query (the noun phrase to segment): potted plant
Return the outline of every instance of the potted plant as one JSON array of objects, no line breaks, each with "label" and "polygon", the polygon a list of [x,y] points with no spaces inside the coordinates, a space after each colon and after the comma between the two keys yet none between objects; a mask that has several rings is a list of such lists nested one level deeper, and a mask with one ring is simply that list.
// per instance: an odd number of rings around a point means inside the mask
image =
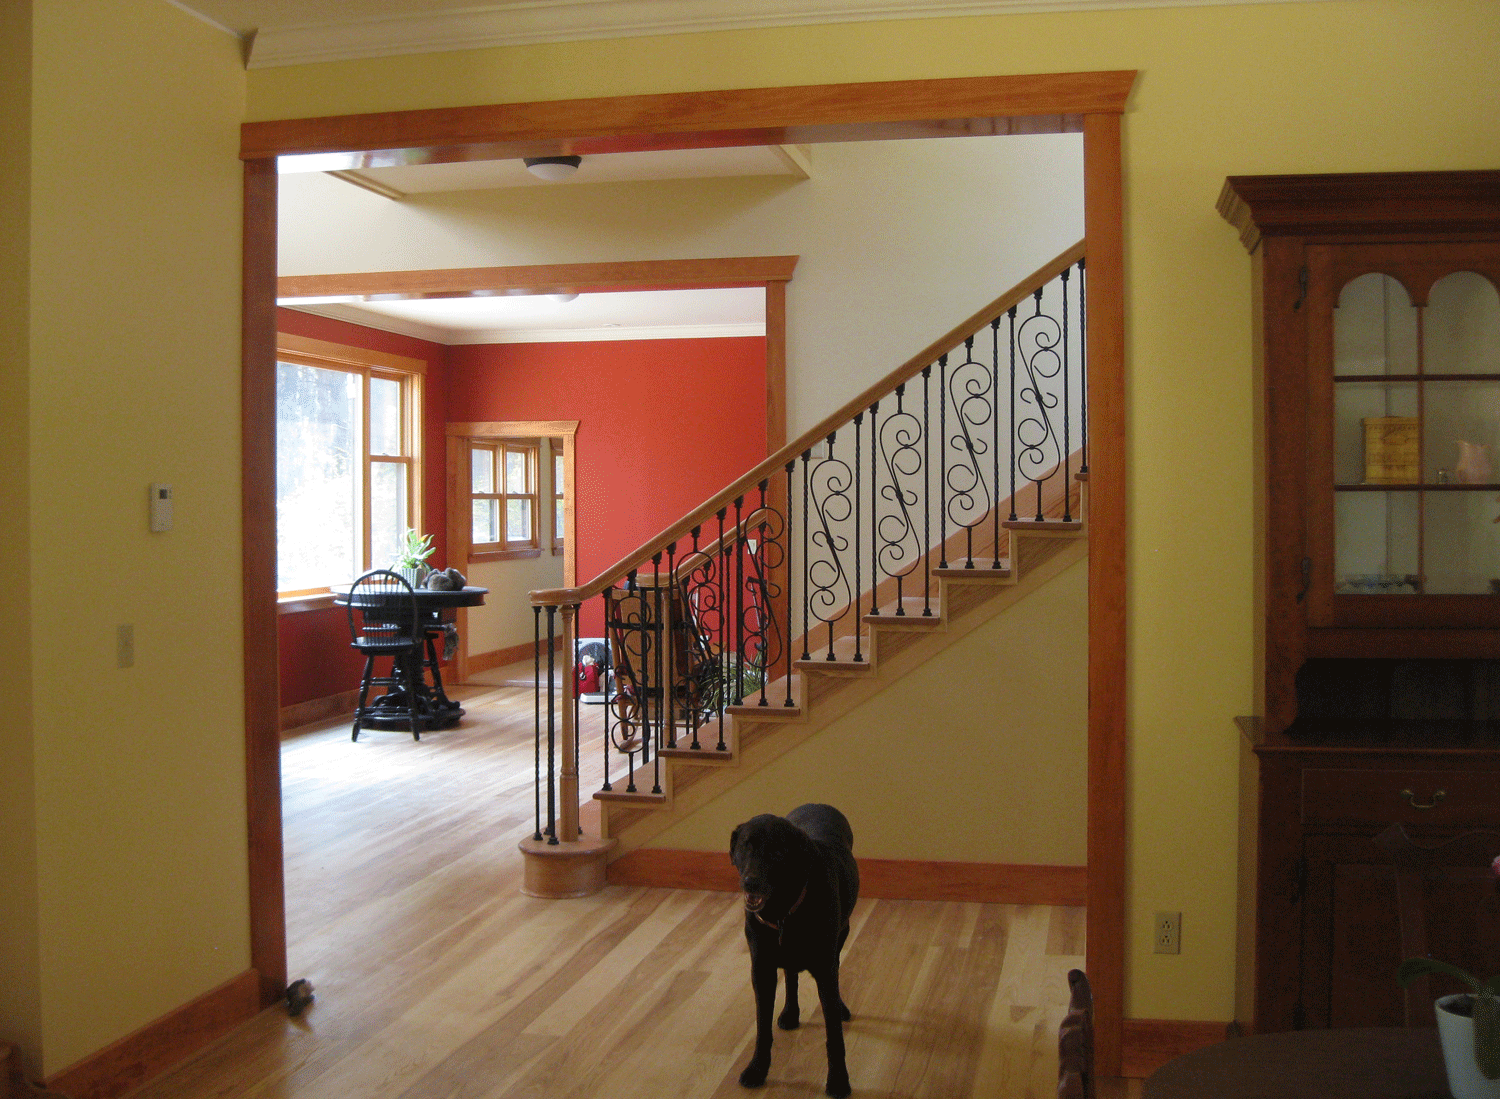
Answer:
[{"label": "potted plant", "polygon": [[[1412,958],[1402,962],[1397,979],[1404,988],[1423,976],[1436,974],[1457,978],[1473,991],[1438,998],[1435,1005],[1439,1034],[1451,1093],[1455,1099],[1500,1099],[1500,984],[1500,974],[1482,981],[1470,973],[1450,964],[1430,958]],[[1491,865],[1500,885],[1500,857]]]},{"label": "potted plant", "polygon": [[407,529],[403,537],[402,544],[392,568],[406,579],[414,588],[421,584],[429,571],[426,561],[434,551],[432,535],[422,535],[413,529]]}]

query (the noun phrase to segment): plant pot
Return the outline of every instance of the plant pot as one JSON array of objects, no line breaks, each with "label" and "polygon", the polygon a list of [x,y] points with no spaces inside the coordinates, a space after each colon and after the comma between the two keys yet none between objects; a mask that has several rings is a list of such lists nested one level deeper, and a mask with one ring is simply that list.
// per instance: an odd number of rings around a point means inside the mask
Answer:
[{"label": "plant pot", "polygon": [[1471,997],[1467,994],[1455,994],[1439,998],[1435,1005],[1439,1033],[1452,1099],[1500,1099],[1500,1079],[1494,1080],[1487,1079],[1481,1074],[1475,1058],[1474,1047],[1473,1022],[1469,1014],[1462,1014],[1454,1008],[1466,1009]]},{"label": "plant pot", "polygon": [[414,568],[397,567],[393,565],[392,570],[403,577],[414,588],[420,587],[431,570],[425,564]]}]

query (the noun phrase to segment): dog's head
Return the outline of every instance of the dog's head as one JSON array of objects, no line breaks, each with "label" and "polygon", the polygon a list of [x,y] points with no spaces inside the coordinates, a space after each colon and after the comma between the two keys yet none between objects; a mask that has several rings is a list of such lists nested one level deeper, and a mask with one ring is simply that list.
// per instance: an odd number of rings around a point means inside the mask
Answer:
[{"label": "dog's head", "polygon": [[808,841],[805,833],[784,818],[769,814],[760,814],[734,828],[730,840],[730,857],[739,872],[747,910],[755,914],[770,906],[773,911],[790,906],[807,883],[807,869],[804,854]]}]

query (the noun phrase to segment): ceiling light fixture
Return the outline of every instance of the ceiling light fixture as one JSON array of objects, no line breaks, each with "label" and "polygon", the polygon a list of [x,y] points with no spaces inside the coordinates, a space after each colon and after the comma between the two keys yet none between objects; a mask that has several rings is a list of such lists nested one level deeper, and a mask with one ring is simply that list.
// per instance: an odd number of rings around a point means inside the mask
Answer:
[{"label": "ceiling light fixture", "polygon": [[523,159],[526,169],[539,178],[548,182],[557,182],[571,177],[579,168],[582,158],[577,155],[562,156],[528,157]]}]

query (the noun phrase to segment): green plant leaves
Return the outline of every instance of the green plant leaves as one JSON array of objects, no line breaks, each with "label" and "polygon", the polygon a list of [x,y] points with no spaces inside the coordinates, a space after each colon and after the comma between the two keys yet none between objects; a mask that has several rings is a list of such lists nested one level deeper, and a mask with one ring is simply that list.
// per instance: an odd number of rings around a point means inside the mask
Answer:
[{"label": "green plant leaves", "polygon": [[1453,977],[1462,981],[1477,993],[1482,991],[1485,986],[1475,977],[1466,971],[1444,962],[1429,958],[1411,958],[1403,962],[1398,970],[1397,979],[1403,989],[1422,976],[1437,974]]}]

